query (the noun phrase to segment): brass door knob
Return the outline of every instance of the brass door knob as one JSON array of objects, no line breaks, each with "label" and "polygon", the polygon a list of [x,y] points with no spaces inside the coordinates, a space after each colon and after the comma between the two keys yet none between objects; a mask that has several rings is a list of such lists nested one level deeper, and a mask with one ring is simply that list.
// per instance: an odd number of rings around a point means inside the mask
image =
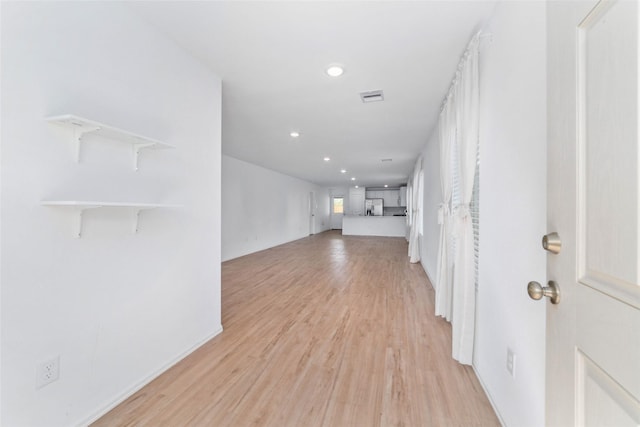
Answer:
[{"label": "brass door knob", "polygon": [[540,283],[533,281],[528,283],[527,290],[528,294],[531,298],[535,300],[539,300],[543,297],[549,297],[552,304],[558,304],[560,301],[560,291],[559,287],[555,281],[549,281],[547,287],[542,287]]}]

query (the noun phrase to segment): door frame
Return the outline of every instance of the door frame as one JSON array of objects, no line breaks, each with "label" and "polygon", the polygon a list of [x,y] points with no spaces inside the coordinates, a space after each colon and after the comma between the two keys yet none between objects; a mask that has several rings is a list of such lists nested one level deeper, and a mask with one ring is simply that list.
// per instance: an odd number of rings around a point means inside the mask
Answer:
[{"label": "door frame", "polygon": [[316,234],[316,223],[315,218],[317,210],[317,206],[316,195],[314,191],[310,191],[309,196],[309,235],[313,235]]},{"label": "door frame", "polygon": [[[330,197],[330,229],[337,229],[341,230],[342,228],[342,219],[344,216],[346,198],[344,195],[338,194],[332,194]],[[334,213],[334,199],[335,199],[340,197],[343,201],[343,213],[339,214]],[[340,227],[334,227],[334,219],[335,219],[338,214],[340,217]]]}]

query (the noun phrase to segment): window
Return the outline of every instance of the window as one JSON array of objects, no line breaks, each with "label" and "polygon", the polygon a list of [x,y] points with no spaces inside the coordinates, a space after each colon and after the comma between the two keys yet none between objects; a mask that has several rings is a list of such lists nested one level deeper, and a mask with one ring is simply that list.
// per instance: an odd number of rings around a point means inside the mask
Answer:
[{"label": "window", "polygon": [[333,213],[336,214],[343,214],[344,210],[344,198],[342,197],[334,197],[333,200]]},{"label": "window", "polygon": [[475,288],[478,289],[479,275],[479,239],[480,235],[479,228],[479,182],[480,176],[479,171],[480,165],[479,161],[480,159],[479,152],[481,147],[478,147],[476,162],[476,166],[472,198],[470,205],[470,211],[472,219],[474,239],[474,256],[475,278]]},{"label": "window", "polygon": [[[411,182],[409,182],[407,188],[407,222],[410,227],[413,223],[413,190]],[[411,178],[410,181],[412,181]]]},{"label": "window", "polygon": [[[479,183],[480,175],[479,171],[480,165],[480,146],[478,146],[476,158],[476,165],[472,195],[469,208],[470,212],[473,229],[474,247],[475,288],[478,289],[479,273],[479,240],[480,236],[479,211]],[[457,139],[451,157],[453,175],[452,180],[452,197],[451,208],[452,210],[461,203],[460,184],[460,167],[457,148]],[[450,258],[455,261],[455,253],[456,239],[453,237],[450,249]]]}]

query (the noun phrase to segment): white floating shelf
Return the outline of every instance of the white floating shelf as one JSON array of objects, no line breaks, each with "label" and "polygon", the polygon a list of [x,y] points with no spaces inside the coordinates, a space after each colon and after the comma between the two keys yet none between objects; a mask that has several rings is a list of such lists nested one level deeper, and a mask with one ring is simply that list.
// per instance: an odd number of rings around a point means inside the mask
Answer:
[{"label": "white floating shelf", "polygon": [[84,211],[89,209],[106,208],[127,208],[132,209],[134,214],[133,219],[133,234],[138,231],[139,216],[141,211],[159,208],[180,208],[182,205],[168,204],[144,203],[118,202],[90,201],[44,201],[40,203],[45,206],[68,208],[73,210],[76,216],[76,220],[74,226],[74,236],[78,238],[81,237],[82,227],[82,219]]},{"label": "white floating shelf", "polygon": [[73,130],[73,142],[75,145],[75,161],[79,163],[80,155],[80,147],[84,136],[88,134],[100,136],[106,138],[120,141],[132,145],[132,157],[134,170],[138,171],[138,157],[140,149],[166,149],[175,147],[157,140],[139,135],[91,120],[87,119],[71,114],[67,114],[45,118],[48,122],[64,126]]}]

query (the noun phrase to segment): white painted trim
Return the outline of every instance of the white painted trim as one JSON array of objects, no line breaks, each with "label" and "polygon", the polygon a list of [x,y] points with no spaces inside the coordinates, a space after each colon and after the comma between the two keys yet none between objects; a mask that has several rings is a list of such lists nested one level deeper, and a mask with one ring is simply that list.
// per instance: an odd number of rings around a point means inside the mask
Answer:
[{"label": "white painted trim", "polygon": [[[226,259],[222,258],[222,263],[236,259],[242,257],[260,252],[270,249],[274,248],[290,243],[307,238],[312,237],[312,235],[305,236],[282,242],[275,245],[270,246],[259,249],[230,258]],[[316,236],[319,234],[333,230],[329,229],[325,229],[315,233],[313,236]]]},{"label": "white painted trim", "polygon": [[129,388],[122,393],[111,402],[99,410],[93,415],[89,417],[77,425],[82,426],[87,426],[93,423],[114,408],[165,372],[191,354],[216,336],[223,332],[223,328],[221,324],[215,331],[167,363],[157,370]]},{"label": "white painted trim", "polygon": [[506,424],[503,419],[493,399],[479,373],[476,369],[475,365],[472,365],[475,374],[493,409],[502,427],[506,427]]}]

